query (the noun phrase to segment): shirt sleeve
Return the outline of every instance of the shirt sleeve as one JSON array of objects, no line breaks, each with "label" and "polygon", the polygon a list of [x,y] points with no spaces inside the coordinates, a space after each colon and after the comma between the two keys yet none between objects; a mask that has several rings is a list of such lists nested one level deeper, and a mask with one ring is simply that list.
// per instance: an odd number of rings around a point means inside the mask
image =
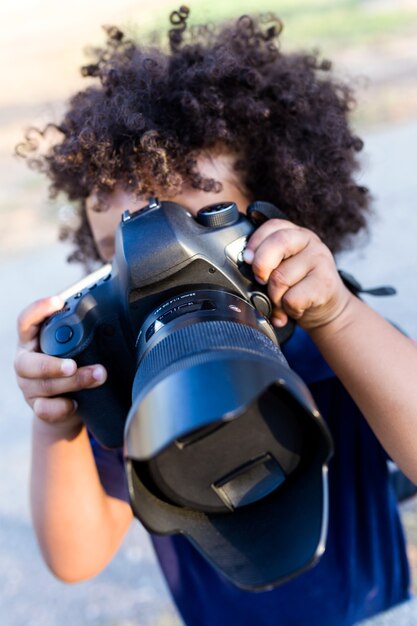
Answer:
[{"label": "shirt sleeve", "polygon": [[107,494],[112,497],[128,502],[129,498],[126,474],[124,466],[123,456],[121,448],[113,449],[104,448],[89,432],[89,438],[101,483]]}]

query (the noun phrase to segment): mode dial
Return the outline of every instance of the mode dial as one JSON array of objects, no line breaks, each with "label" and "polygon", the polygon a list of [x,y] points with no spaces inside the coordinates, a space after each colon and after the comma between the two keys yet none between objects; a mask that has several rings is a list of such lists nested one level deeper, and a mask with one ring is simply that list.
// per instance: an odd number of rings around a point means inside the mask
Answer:
[{"label": "mode dial", "polygon": [[197,220],[201,225],[213,228],[217,228],[231,225],[237,222],[239,218],[239,212],[236,203],[232,202],[223,202],[225,203],[220,203],[209,205],[199,210],[196,217]]}]

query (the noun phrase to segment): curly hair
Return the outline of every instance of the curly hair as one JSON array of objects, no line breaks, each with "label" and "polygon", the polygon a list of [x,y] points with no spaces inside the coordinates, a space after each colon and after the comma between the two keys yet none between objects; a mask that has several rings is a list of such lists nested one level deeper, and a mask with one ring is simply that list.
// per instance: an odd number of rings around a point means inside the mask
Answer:
[{"label": "curly hair", "polygon": [[36,130],[39,140],[52,127],[59,138],[41,155],[33,131],[17,149],[31,164],[49,176],[51,196],[64,191],[77,205],[82,220],[73,233],[67,233],[77,247],[71,258],[86,263],[99,257],[85,216],[85,199],[93,192],[107,194],[118,184],[135,194],[152,193],[155,187],[164,189],[168,195],[177,192],[185,182],[198,189],[222,191],[218,181],[205,178],[198,171],[196,157],[200,152],[221,149],[237,155],[235,166],[250,197],[275,203],[287,214],[289,219],[316,232],[334,253],[345,248],[351,237],[365,227],[370,201],[368,190],[354,181],[354,174],[358,167],[357,152],[363,148],[363,142],[351,132],[347,116],[355,102],[351,88],[335,79],[330,72],[331,64],[314,53],[282,53],[278,44],[283,23],[273,15],[243,16],[233,23],[188,27],[188,7],[182,7],[170,15],[169,45],[144,45],[130,40],[116,27],[107,28],[107,41],[104,47],[94,50],[93,62],[82,68],[82,74],[98,81],[72,97],[61,123]]}]

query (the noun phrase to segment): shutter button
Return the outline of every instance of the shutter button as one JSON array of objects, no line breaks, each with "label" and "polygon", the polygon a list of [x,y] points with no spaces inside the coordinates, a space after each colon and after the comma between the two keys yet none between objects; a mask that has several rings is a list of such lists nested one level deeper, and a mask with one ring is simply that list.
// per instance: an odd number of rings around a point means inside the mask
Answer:
[{"label": "shutter button", "polygon": [[71,339],[73,335],[73,331],[71,327],[66,325],[63,325],[56,330],[55,337],[56,341],[61,344],[66,343]]}]

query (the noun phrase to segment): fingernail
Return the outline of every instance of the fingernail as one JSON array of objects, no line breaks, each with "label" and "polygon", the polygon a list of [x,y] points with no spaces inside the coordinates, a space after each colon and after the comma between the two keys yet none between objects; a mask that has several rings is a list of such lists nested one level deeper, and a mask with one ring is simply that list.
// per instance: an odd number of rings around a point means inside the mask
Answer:
[{"label": "fingernail", "polygon": [[278,327],[282,327],[285,325],[286,321],[282,319],[273,317],[271,320],[272,325]]},{"label": "fingernail", "polygon": [[249,264],[253,262],[254,257],[254,253],[253,251],[249,249],[245,249],[243,253],[243,259],[245,262]]},{"label": "fingernail", "polygon": [[78,408],[78,404],[77,401],[73,400],[72,403],[73,401],[73,413],[75,413],[76,412]]},{"label": "fingernail", "polygon": [[263,279],[256,275],[255,274],[255,278],[258,283],[262,285],[266,285],[267,283],[267,281],[263,280]]},{"label": "fingernail", "polygon": [[105,371],[103,367],[101,366],[97,366],[93,369],[92,374],[93,378],[97,381],[100,382],[104,381],[105,377]]},{"label": "fingernail", "polygon": [[71,359],[66,359],[62,362],[61,367],[61,371],[66,375],[71,375],[75,373],[77,366],[75,362]]},{"label": "fingernail", "polygon": [[42,405],[43,400],[41,398],[37,398],[34,402],[32,407],[35,414],[39,414],[38,413]]},{"label": "fingernail", "polygon": [[58,296],[53,296],[51,299],[51,303],[54,308],[59,309],[63,307],[63,300]]}]

